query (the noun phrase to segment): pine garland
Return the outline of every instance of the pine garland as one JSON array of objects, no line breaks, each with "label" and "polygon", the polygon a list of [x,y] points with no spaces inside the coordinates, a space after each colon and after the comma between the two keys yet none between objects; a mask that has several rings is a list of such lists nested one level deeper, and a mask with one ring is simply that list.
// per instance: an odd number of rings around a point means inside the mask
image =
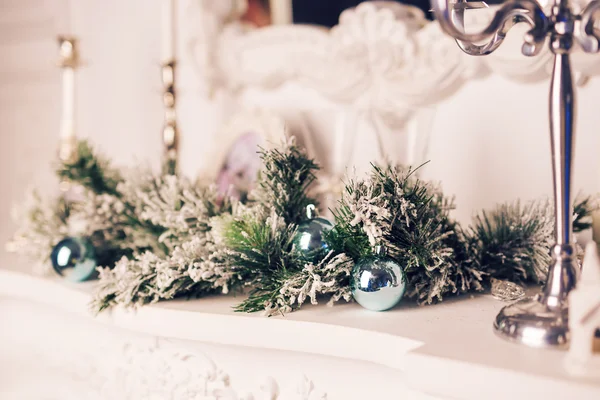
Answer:
[{"label": "pine garland", "polygon": [[[280,148],[260,151],[263,164],[256,187],[242,203],[218,196],[214,187],[206,187],[182,177],[140,171],[124,174],[113,168],[85,142],[80,142],[77,160],[58,169],[59,177],[83,188],[84,198],[71,203],[60,197],[47,201],[35,192],[21,216],[22,225],[11,243],[11,249],[28,255],[48,271],[50,251],[64,236],[83,236],[92,241],[102,266],[92,308],[96,312],[118,305],[132,307],[182,296],[195,297],[247,288],[248,297],[235,308],[239,312],[264,311],[266,315],[284,314],[300,307],[308,301],[314,304],[325,297],[330,305],[340,300],[351,301],[350,274],[357,260],[372,254],[374,245],[383,244],[405,270],[408,282],[407,297],[422,305],[441,301],[448,296],[489,289],[491,279],[505,279],[520,283],[543,283],[550,260],[549,249],[553,242],[552,209],[547,201],[505,204],[476,215],[471,226],[463,228],[449,217],[454,204],[436,185],[417,179],[412,169],[398,166],[374,166],[366,178],[349,180],[338,206],[334,211],[335,227],[325,235],[330,251],[309,264],[295,252],[293,239],[309,205],[317,202],[309,194],[319,167],[292,140]],[[579,231],[591,227],[591,211],[597,208],[596,200],[589,197],[576,200],[574,230]]]}]

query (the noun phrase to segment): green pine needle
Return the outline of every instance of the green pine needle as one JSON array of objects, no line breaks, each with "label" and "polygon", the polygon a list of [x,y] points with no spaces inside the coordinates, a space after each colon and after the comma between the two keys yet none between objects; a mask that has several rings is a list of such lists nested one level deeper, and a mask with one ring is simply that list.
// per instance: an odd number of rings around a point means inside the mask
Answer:
[{"label": "green pine needle", "polygon": [[443,196],[439,189],[414,177],[414,169],[393,166],[381,167],[373,165],[370,176],[362,180],[352,180],[347,184],[346,189],[337,209],[334,211],[336,226],[326,237],[331,248],[337,253],[343,253],[357,261],[366,255],[371,254],[374,246],[379,244],[387,246],[389,255],[402,265],[407,276],[409,288],[406,295],[415,298],[421,303],[429,303],[441,300],[446,293],[456,293],[458,289],[451,278],[458,270],[453,257],[454,251],[446,242],[455,235],[454,226],[449,219],[449,212],[453,206],[452,201]]},{"label": "green pine needle", "polygon": [[111,168],[109,162],[97,154],[87,141],[83,140],[78,142],[77,157],[72,163],[68,162],[61,164],[57,170],[58,177],[80,185],[97,194],[104,194],[117,195],[117,185],[122,179],[118,171]]},{"label": "green pine needle", "polygon": [[574,209],[573,231],[576,233],[592,228],[592,212],[598,209],[597,201],[594,197],[590,196],[578,196],[575,201]]},{"label": "green pine needle", "polygon": [[317,206],[317,200],[307,195],[310,186],[316,181],[315,173],[320,167],[311,159],[292,140],[281,149],[262,150],[260,154],[263,164],[259,178],[258,189],[250,196],[259,202],[262,207],[269,209],[274,209],[277,214],[283,217],[287,224],[297,224],[304,220],[306,213],[306,207],[311,204]]}]

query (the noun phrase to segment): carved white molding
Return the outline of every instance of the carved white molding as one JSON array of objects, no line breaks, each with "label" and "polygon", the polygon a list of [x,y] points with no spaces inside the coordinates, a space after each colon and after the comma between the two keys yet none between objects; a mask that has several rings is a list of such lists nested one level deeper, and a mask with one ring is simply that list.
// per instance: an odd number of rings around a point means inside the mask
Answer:
[{"label": "carved white molding", "polygon": [[464,57],[453,41],[442,35],[437,24],[425,21],[420,10],[405,7],[398,4],[384,2],[364,3],[341,14],[339,25],[330,30],[314,26],[300,25],[276,26],[254,29],[234,20],[235,12],[223,13],[223,6],[215,7],[215,1],[206,0],[193,7],[201,17],[199,22],[190,16],[190,28],[187,34],[192,58],[196,61],[198,71],[213,91],[219,89],[234,91],[247,87],[274,88],[291,81],[305,85],[337,103],[349,105],[359,111],[376,114],[389,125],[396,126],[404,122],[417,106],[436,102],[450,94],[474,73],[472,60]]},{"label": "carved white molding", "polygon": [[71,382],[85,384],[89,398],[135,400],[279,400],[284,392],[286,399],[297,400],[311,400],[326,399],[327,395],[317,390],[312,381],[305,376],[301,377],[294,386],[281,388],[280,383],[269,375],[249,388],[243,388],[233,382],[227,372],[218,367],[217,363],[199,350],[154,337],[125,338],[108,337],[101,343],[94,343],[93,349],[71,343],[67,346],[60,344],[51,349],[46,348],[35,358],[42,363],[47,362],[52,369]]},{"label": "carved white molding", "polygon": [[[491,72],[503,75],[511,79],[530,82],[547,78],[551,71],[551,54],[547,48],[538,57],[523,57],[519,50],[526,27],[513,29],[503,49],[487,57],[472,57],[462,54],[454,42],[442,33],[436,22],[425,21],[419,10],[412,10],[393,2],[367,2],[341,13],[339,24],[330,30],[315,26],[301,25],[275,26],[255,29],[237,21],[243,2],[231,0],[191,0],[190,15],[186,31],[192,59],[197,60],[197,70],[213,91],[222,88],[233,91],[246,87],[276,88],[286,82],[294,81],[315,89],[324,96],[338,103],[350,105],[359,110],[374,112],[384,117],[387,123],[402,122],[418,106],[436,103],[455,92],[466,80]],[[600,57],[575,53],[575,72],[585,77],[600,73]],[[466,14],[466,26],[476,29],[486,24],[494,14],[496,6],[485,10],[475,10]]]}]

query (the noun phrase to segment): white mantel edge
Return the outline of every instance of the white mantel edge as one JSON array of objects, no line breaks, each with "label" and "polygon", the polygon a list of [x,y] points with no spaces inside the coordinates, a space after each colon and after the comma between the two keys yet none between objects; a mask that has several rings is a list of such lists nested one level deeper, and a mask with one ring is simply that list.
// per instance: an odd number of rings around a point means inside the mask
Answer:
[{"label": "white mantel edge", "polygon": [[[371,362],[403,371],[404,356],[409,352],[421,346],[423,342],[384,333],[330,324],[283,319],[251,317],[235,313],[228,315],[199,312],[164,307],[161,303],[145,306],[134,311],[117,308],[94,317],[89,308],[91,298],[90,294],[77,288],[71,287],[56,279],[37,277],[27,274],[0,269],[0,298],[6,297],[41,303],[87,319],[130,331],[166,338],[235,346],[305,353]],[[347,343],[368,343],[368,346],[347,346]]]}]

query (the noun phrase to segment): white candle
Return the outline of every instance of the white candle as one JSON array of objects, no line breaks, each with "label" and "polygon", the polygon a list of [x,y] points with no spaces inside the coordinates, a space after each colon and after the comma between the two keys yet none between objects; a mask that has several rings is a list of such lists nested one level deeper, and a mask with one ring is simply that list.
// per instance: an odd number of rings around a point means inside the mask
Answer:
[{"label": "white candle", "polygon": [[163,4],[162,11],[162,51],[161,56],[164,63],[175,59],[176,43],[176,31],[177,27],[176,22],[176,0],[162,0]]},{"label": "white candle", "polygon": [[293,19],[292,0],[270,0],[270,7],[271,21],[273,25],[284,25],[293,23]]},{"label": "white candle", "polygon": [[67,67],[63,68],[62,75],[63,75],[62,82],[63,85],[62,90],[63,99],[62,100],[63,107],[62,112],[62,118],[60,136],[63,140],[75,138],[76,135],[75,130],[75,72],[74,68]]}]

